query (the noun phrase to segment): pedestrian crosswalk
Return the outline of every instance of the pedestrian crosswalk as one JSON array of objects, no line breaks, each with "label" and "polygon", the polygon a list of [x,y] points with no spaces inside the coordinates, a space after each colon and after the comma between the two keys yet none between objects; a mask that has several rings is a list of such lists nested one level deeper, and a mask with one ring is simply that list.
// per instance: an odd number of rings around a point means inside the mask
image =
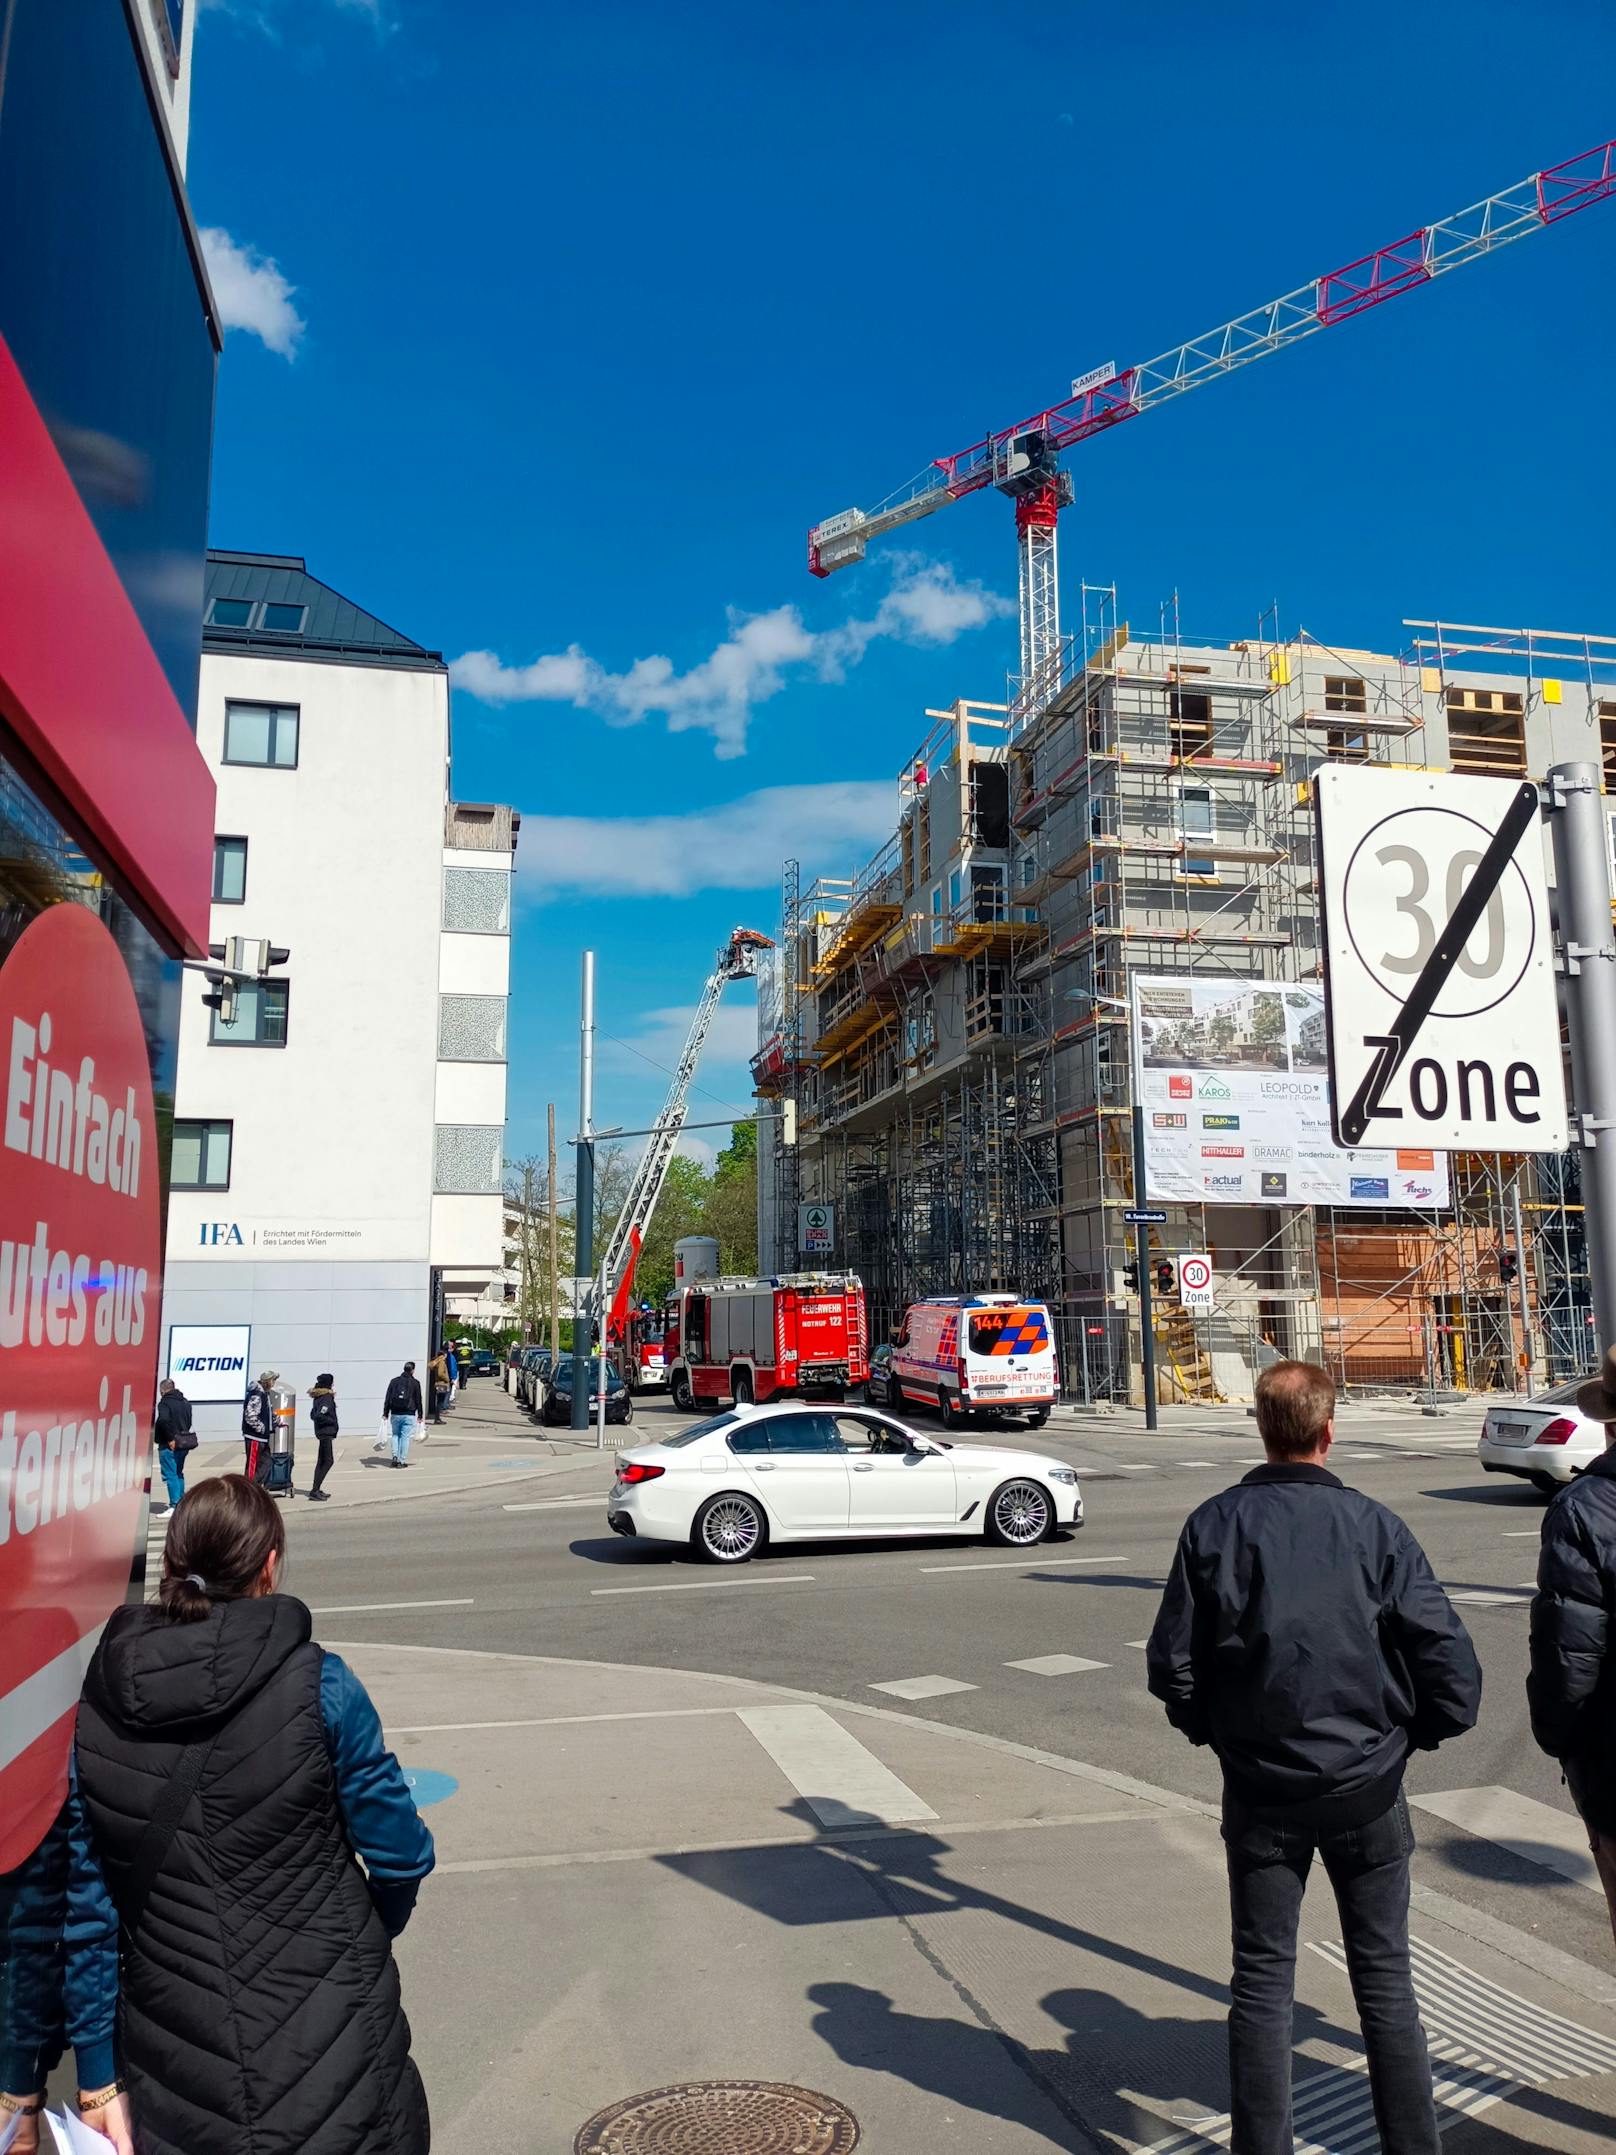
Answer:
[{"label": "pedestrian crosswalk", "polygon": [[[1413,1980],[1433,2064],[1433,2079],[1440,2124],[1481,2114],[1519,2088],[1616,2071],[1616,2039],[1549,2012],[1417,1938],[1410,1942]],[[1367,2072],[1360,2057],[1347,2066],[1310,2075],[1295,2085],[1294,2119],[1296,2155],[1373,2155],[1379,2144]],[[1232,2120],[1225,2113],[1192,2122],[1152,2145],[1146,2155],[1204,2155],[1209,2148],[1229,2148]],[[1309,1948],[1344,1979],[1348,1971],[1343,1943],[1334,1941]]]}]

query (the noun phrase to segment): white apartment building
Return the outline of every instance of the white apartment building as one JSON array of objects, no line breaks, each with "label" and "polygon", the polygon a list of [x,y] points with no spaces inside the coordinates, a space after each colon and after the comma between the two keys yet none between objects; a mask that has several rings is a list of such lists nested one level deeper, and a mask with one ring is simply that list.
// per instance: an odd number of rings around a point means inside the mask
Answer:
[{"label": "white apartment building", "polygon": [[290,960],[262,985],[242,987],[229,1024],[206,1002],[206,980],[186,975],[181,1019],[164,1308],[164,1360],[194,1403],[201,1435],[234,1432],[247,1378],[268,1365],[298,1394],[331,1370],[346,1429],[374,1427],[386,1383],[407,1358],[423,1365],[451,1303],[483,1294],[504,1263],[502,1186],[512,877],[519,819],[506,807],[454,803],[450,794],[450,698],[445,662],[310,575],[298,557],[210,553],[197,738],[218,783],[212,926],[216,954],[233,934],[286,947]]}]

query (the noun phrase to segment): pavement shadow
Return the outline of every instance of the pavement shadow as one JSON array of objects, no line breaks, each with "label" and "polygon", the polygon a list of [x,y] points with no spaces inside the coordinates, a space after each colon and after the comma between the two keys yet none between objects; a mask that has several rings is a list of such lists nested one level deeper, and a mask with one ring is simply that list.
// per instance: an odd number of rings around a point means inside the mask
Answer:
[{"label": "pavement shadow", "polygon": [[1081,1573],[1065,1572],[1058,1573],[1033,1571],[1027,1575],[1031,1583],[1090,1588],[1101,1587],[1146,1590],[1158,1595],[1165,1589],[1164,1577],[1098,1571]]},{"label": "pavement shadow", "polygon": [[[1456,1832],[1451,1838],[1436,1842],[1426,1837],[1427,1851],[1439,1853],[1446,1866],[1484,1880],[1541,1888],[1559,1886],[1580,1892],[1584,1887],[1565,1875],[1565,1852],[1546,1844],[1518,1842],[1508,1849],[1487,1839]],[[1597,1871],[1591,1853],[1585,1858],[1587,1886],[1597,1885]]]},{"label": "pavement shadow", "polygon": [[1513,1483],[1507,1487],[1461,1485],[1423,1490],[1420,1495],[1436,1500],[1487,1506],[1500,1510],[1517,1511],[1541,1515],[1549,1499],[1528,1485]]}]

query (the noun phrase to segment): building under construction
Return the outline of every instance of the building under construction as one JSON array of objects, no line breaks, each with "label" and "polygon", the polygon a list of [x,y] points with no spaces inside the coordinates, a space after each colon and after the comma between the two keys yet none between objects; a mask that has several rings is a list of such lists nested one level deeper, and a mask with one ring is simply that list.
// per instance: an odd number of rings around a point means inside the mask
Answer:
[{"label": "building under construction", "polygon": [[[1325,760],[1540,779],[1555,761],[1598,760],[1616,778],[1616,639],[1412,622],[1402,656],[1333,647],[1308,633],[1213,644],[1181,636],[1175,602],[1146,633],[1117,617],[1114,593],[1085,587],[1082,630],[1013,706],[964,703],[927,715],[933,729],[901,773],[897,829],[872,861],[841,880],[787,871],[779,963],[760,1000],[759,1091],[797,1099],[800,1145],[777,1145],[761,1176],[762,1251],[778,1266],[795,1263],[803,1205],[828,1211],[835,1258],[863,1274],[877,1328],[918,1295],[1006,1287],[1046,1299],[1057,1316],[1067,1391],[1093,1397],[1138,1397],[1139,1315],[1124,1274],[1133,1259],[1132,1002],[1137,977],[1317,986],[1322,976],[1310,778]],[[1446,1202],[1426,1206],[1167,1203],[1151,1257],[1201,1251],[1214,1262],[1216,1307],[1192,1319],[1168,1293],[1154,1313],[1163,1397],[1238,1400],[1266,1359],[1293,1353],[1324,1359],[1349,1387],[1496,1388],[1582,1370],[1591,1322],[1574,1159],[1459,1155],[1447,1162]]]}]

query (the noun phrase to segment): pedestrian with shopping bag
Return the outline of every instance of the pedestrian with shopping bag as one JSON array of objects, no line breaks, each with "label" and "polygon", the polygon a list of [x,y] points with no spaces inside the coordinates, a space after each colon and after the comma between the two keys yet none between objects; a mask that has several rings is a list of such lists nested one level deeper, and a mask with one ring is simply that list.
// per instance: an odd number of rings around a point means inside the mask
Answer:
[{"label": "pedestrian with shopping bag", "polygon": [[429,1364],[429,1382],[431,1389],[432,1420],[435,1424],[442,1423],[449,1392],[448,1347],[444,1344]]},{"label": "pedestrian with shopping bag", "polygon": [[166,1377],[160,1385],[154,1423],[154,1439],[167,1499],[166,1504],[152,1504],[152,1516],[158,1516],[179,1503],[184,1494],[184,1464],[187,1456],[196,1446],[191,1405],[174,1380]]},{"label": "pedestrian with shopping bag", "polygon": [[1256,1417],[1268,1462],[1198,1508],[1185,1524],[1147,1652],[1148,1685],[1180,1732],[1220,1761],[1233,1945],[1229,2039],[1233,2155],[1294,2155],[1292,2095],[1294,1988],[1299,1912],[1313,1856],[1318,1854],[1335,1894],[1383,2155],[1441,2155],[1429,2057],[1412,1983],[1408,1925],[1412,1831],[1402,1783],[1408,1756],[1472,1729],[1479,1713],[1482,1677],[1471,1642],[1416,1539],[1397,1515],[1339,1480],[1325,1465],[1334,1437],[1335,1384],[1323,1367],[1289,1360],[1265,1368],[1255,1385]]},{"label": "pedestrian with shopping bag", "polygon": [[382,1413],[390,1434],[394,1469],[408,1466],[408,1452],[411,1439],[418,1429],[423,1410],[422,1388],[415,1374],[416,1364],[411,1359],[404,1364],[402,1372],[391,1380],[384,1395]]},{"label": "pedestrian with shopping bag", "polygon": [[248,1478],[262,1484],[268,1484],[270,1470],[270,1440],[273,1429],[273,1404],[271,1394],[280,1377],[277,1371],[265,1369],[249,1389],[243,1409],[242,1429],[246,1450],[245,1472]]},{"label": "pedestrian with shopping bag", "polygon": [[311,1426],[317,1442],[317,1461],[309,1496],[311,1501],[330,1501],[323,1485],[334,1464],[334,1443],[340,1429],[332,1373],[321,1373],[308,1393],[311,1403]]}]

